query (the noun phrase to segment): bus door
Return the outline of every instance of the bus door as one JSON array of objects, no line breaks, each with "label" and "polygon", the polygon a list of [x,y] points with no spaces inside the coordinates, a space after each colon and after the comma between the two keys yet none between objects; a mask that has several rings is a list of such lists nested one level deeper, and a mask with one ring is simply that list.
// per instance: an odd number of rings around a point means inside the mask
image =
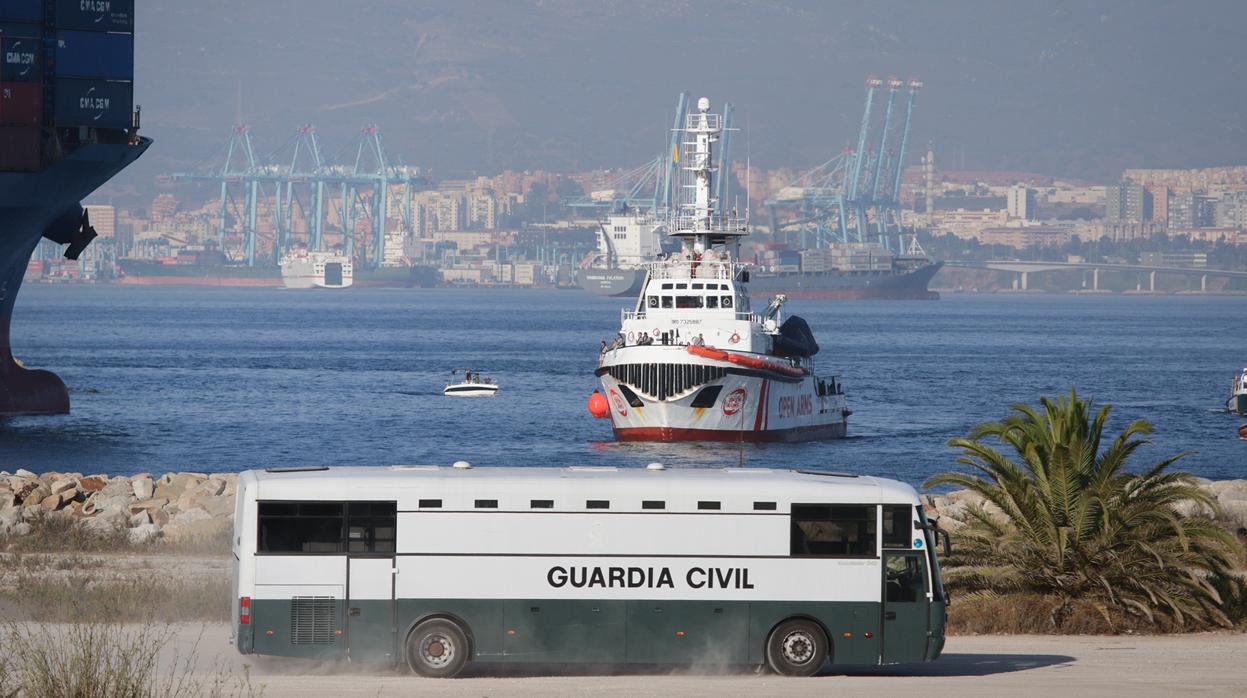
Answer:
[{"label": "bus door", "polygon": [[925,551],[885,551],[883,557],[884,581],[882,613],[883,648],[881,662],[885,664],[923,661],[926,652],[929,615],[928,578]]},{"label": "bus door", "polygon": [[348,655],[351,660],[366,662],[392,662],[399,656],[396,646],[395,571],[396,502],[349,502],[347,514],[347,556],[348,562],[346,627]]}]

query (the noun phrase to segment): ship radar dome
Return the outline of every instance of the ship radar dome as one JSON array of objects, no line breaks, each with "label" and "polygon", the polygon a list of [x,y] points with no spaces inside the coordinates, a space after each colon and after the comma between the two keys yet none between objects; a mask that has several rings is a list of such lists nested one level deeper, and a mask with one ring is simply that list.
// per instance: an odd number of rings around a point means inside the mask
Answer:
[{"label": "ship radar dome", "polygon": [[710,107],[710,100],[705,97],[701,97],[698,102],[698,107],[699,111],[704,112],[708,111]]}]

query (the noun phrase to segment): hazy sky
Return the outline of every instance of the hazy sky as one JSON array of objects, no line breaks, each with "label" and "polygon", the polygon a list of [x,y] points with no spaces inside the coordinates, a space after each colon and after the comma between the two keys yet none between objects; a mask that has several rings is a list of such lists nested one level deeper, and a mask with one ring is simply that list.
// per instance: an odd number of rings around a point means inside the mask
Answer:
[{"label": "hazy sky", "polygon": [[926,84],[918,99],[912,141],[919,149],[932,140],[942,167],[1026,170],[1106,181],[1127,166],[1184,167],[1247,162],[1247,94],[1242,80],[1247,61],[1247,2],[1040,2],[820,2],[764,1],[500,2],[381,0],[214,0],[200,3],[140,1],[137,16],[137,93],[144,110],[144,132],[158,140],[139,171],[150,174],[184,168],[210,153],[238,117],[252,126],[260,152],[275,151],[303,122],[316,125],[330,153],[348,147],[364,123],[378,123],[394,157],[448,176],[513,168],[577,169],[638,164],[660,152],[680,90],[734,103],[749,146],[755,164],[811,166],[831,157],[857,136],[867,74],[920,77]]}]

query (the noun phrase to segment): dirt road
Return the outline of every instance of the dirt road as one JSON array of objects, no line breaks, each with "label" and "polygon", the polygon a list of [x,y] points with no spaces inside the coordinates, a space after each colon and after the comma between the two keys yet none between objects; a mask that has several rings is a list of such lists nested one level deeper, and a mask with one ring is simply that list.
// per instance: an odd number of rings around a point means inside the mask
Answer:
[{"label": "dirt road", "polygon": [[1212,696],[1247,695],[1247,635],[1223,633],[1160,637],[1108,637],[990,636],[949,638],[944,656],[936,662],[924,665],[832,671],[811,679],[789,679],[744,671],[714,673],[692,668],[636,672],[617,669],[602,675],[558,668],[519,673],[507,667],[475,667],[469,677],[450,680],[429,680],[398,672],[346,664],[327,666],[303,661],[239,656],[228,644],[226,626],[178,626],[176,641],[168,651],[186,657],[198,639],[197,663],[203,672],[209,667],[241,673],[244,663],[251,666],[252,683],[267,696],[333,696],[348,695],[389,696],[433,694],[449,696],[643,696],[647,695],[768,696],[824,695],[997,696],[1043,695],[1064,698],[1087,695],[1164,696],[1195,693]]}]

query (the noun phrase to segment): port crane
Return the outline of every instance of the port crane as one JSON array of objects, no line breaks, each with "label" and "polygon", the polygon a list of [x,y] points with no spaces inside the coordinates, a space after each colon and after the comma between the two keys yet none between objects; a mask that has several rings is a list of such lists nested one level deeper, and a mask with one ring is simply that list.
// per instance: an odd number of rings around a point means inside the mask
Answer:
[{"label": "port crane", "polygon": [[[268,158],[259,158],[247,125],[234,126],[228,141],[218,151],[191,170],[172,174],[174,180],[220,183],[217,239],[223,251],[231,219],[241,238],[241,262],[251,267],[259,263],[276,264],[286,250],[295,244],[296,220],[305,222],[307,246],[313,250],[325,250],[328,212],[335,210],[340,243],[344,253],[375,269],[384,261],[386,220],[392,194],[400,197],[399,218],[404,230],[414,230],[413,193],[428,185],[419,168],[399,165],[389,161],[377,125],[364,126],[355,141],[344,147],[334,159],[327,158],[314,126],[300,126],[292,138]],[[257,258],[258,223],[262,213],[272,222],[271,254],[262,261]],[[359,224],[367,224],[361,245]]]},{"label": "port crane", "polygon": [[[885,81],[871,75],[866,82],[865,106],[856,142],[825,162],[803,173],[767,201],[772,234],[794,229],[799,232],[801,247],[825,247],[833,242],[875,242],[903,254],[908,249],[903,240],[900,194],[905,155],[908,146],[917,92],[923,87],[923,82],[913,77],[907,82],[892,76]],[[881,124],[876,124],[875,106],[880,90],[886,91]],[[898,95],[907,90],[903,120],[896,126]],[[790,213],[786,220],[780,221],[780,210]],[[900,144],[894,144],[898,131]]]}]

